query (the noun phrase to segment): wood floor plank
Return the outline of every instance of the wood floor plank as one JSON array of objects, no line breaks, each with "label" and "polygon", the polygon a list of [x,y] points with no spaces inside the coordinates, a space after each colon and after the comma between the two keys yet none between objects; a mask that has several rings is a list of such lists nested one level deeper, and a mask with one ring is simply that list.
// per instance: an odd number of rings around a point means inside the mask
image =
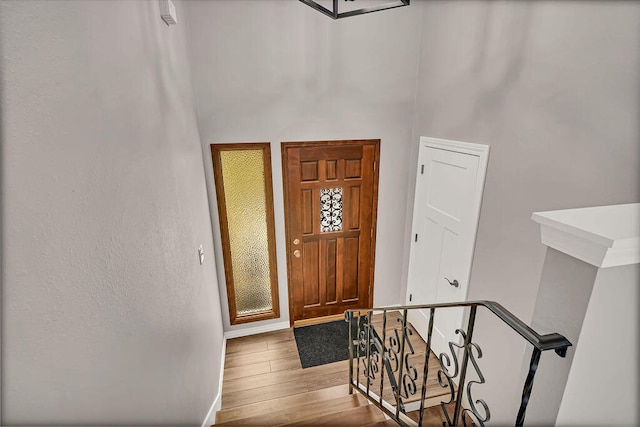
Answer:
[{"label": "wood floor plank", "polygon": [[339,385],[345,383],[344,373],[340,372],[328,374],[316,380],[306,379],[304,380],[292,381],[245,390],[234,392],[224,393],[222,399],[222,408],[226,408],[244,405],[275,398],[287,396]]},{"label": "wood floor plank", "polygon": [[304,421],[292,423],[287,425],[312,426],[310,425],[339,426],[359,426],[384,420],[384,416],[380,410],[373,405],[366,405],[337,412],[331,412],[321,416],[304,420]]},{"label": "wood floor plank", "polygon": [[272,373],[273,372],[296,369],[302,369],[301,363],[299,358],[297,355],[292,357],[269,361]]},{"label": "wood floor plank", "polygon": [[[267,361],[263,362],[260,362],[243,366],[233,367],[229,368],[225,366],[223,377],[223,383],[241,378],[250,377],[256,375],[267,373],[271,371],[270,363]],[[224,385],[223,387],[223,393],[224,391]]]},{"label": "wood floor plank", "polygon": [[287,349],[275,349],[249,353],[240,352],[228,355],[225,360],[225,367],[234,367],[243,366],[249,364],[275,360],[296,356],[297,358],[297,350]]},{"label": "wood floor plank", "polygon": [[247,342],[234,341],[232,340],[227,342],[226,354],[233,354],[241,352],[244,353],[251,353],[261,351],[265,351],[269,350],[267,341],[263,340]]},{"label": "wood floor plank", "polygon": [[226,393],[236,392],[271,385],[281,384],[292,381],[314,381],[320,379],[328,374],[343,373],[348,370],[348,361],[343,361],[309,368],[284,371],[283,370],[252,375],[250,379],[244,378],[240,378],[224,382],[224,389]]},{"label": "wood floor plank", "polygon": [[266,426],[274,426],[304,421],[311,418],[319,417],[327,413],[327,408],[331,408],[331,412],[337,412],[369,404],[366,399],[357,394],[349,395],[346,391],[342,394],[337,394],[335,398],[324,401],[313,401],[293,406],[285,406],[279,405],[275,408],[281,408],[268,413],[263,413],[248,417],[234,419],[223,424],[223,425]]},{"label": "wood floor plank", "polygon": [[341,396],[348,395],[349,386],[345,383],[340,385],[298,394],[288,396],[280,398],[267,400],[255,403],[222,410],[218,412],[216,419],[217,423],[220,423],[232,420],[267,414],[275,408],[288,407],[294,407],[312,402],[323,402],[333,399],[337,396]]},{"label": "wood floor plank", "polygon": [[[398,425],[394,420],[390,419],[386,419],[382,421],[379,421],[369,424],[364,425],[363,427],[397,427]],[[425,425],[427,424],[422,424]]]},{"label": "wood floor plank", "polygon": [[263,333],[234,338],[227,340],[228,347],[232,342],[234,346],[235,345],[246,344],[258,342],[275,342],[293,338],[293,328],[289,328]]},{"label": "wood floor plank", "polygon": [[292,349],[297,351],[297,346],[295,340],[287,339],[285,340],[268,342],[267,344],[268,350],[283,349]]}]

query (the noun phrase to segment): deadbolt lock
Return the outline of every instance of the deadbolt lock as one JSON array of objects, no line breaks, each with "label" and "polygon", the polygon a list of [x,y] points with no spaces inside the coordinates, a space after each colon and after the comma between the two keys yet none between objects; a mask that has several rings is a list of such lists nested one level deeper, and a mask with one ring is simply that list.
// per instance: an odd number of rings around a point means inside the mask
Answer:
[{"label": "deadbolt lock", "polygon": [[300,240],[296,238],[296,239],[293,240],[293,244],[296,245],[298,245],[300,242]]},{"label": "deadbolt lock", "polygon": [[293,253],[293,255],[297,258],[298,258],[302,255],[301,254],[300,250],[295,250]]}]

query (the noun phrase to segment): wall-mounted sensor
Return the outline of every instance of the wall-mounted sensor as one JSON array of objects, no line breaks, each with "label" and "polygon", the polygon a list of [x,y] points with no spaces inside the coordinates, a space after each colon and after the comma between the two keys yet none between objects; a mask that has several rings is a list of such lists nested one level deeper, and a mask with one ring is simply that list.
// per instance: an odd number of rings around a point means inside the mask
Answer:
[{"label": "wall-mounted sensor", "polygon": [[175,6],[171,0],[159,0],[160,10],[160,15],[164,22],[168,25],[177,24],[177,18]]},{"label": "wall-mounted sensor", "polygon": [[201,266],[204,262],[204,252],[203,247],[201,244],[198,249],[199,258],[200,264]]}]

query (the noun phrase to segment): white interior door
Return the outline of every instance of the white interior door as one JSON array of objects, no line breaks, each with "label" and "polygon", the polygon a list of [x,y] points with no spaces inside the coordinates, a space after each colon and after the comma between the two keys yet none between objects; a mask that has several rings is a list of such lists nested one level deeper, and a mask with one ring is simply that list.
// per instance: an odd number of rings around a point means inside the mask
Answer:
[{"label": "white interior door", "polygon": [[[413,221],[413,240],[411,248],[406,303],[412,305],[466,301],[469,280],[488,155],[488,146],[421,137]],[[435,353],[449,352],[448,342],[460,342],[460,335],[454,333],[456,329],[461,328],[464,314],[463,309],[436,309],[432,339],[432,348]],[[426,340],[430,310],[410,311],[409,320],[417,331]]]}]

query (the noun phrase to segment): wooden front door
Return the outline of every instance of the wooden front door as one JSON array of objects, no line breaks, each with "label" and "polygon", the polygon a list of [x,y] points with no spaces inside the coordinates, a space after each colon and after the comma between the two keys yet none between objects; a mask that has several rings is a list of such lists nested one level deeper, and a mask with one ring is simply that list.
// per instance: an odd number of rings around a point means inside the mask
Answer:
[{"label": "wooden front door", "polygon": [[282,143],[283,173],[285,196],[285,209],[290,316],[291,321],[342,313],[347,309],[371,307],[373,298],[373,277],[375,246],[379,151],[380,139],[351,141],[296,142]]}]

